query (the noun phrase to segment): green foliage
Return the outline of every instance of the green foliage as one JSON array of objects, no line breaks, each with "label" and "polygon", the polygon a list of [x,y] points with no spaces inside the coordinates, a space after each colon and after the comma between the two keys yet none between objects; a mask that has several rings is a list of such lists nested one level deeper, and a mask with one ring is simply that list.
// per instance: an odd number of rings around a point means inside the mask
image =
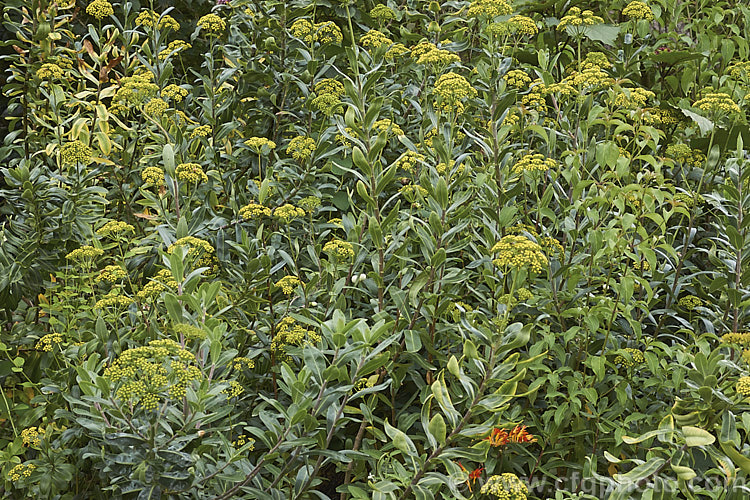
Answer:
[{"label": "green foliage", "polygon": [[480,498],[747,498],[750,375],[750,241],[747,95],[750,83],[750,9],[739,2],[680,1],[567,3],[494,0],[384,3],[336,1],[62,2],[9,0],[3,6],[6,134],[0,149],[0,384],[0,491],[7,498],[385,499]]}]

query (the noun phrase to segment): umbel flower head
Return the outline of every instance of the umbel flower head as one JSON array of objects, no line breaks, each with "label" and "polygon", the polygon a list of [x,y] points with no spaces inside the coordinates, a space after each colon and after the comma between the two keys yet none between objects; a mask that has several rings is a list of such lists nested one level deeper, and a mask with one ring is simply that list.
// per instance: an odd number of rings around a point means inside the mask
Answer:
[{"label": "umbel flower head", "polygon": [[632,1],[623,9],[622,14],[623,16],[628,17],[635,20],[639,19],[652,20],[654,19],[654,15],[650,7],[645,3],[641,1]]},{"label": "umbel flower head", "polygon": [[571,7],[565,16],[562,18],[557,26],[557,30],[560,31],[569,26],[576,27],[590,25],[601,24],[605,21],[599,16],[594,15],[591,10],[582,10],[578,7]]},{"label": "umbel flower head", "polygon": [[522,37],[525,36],[533,36],[539,33],[538,27],[533,19],[526,16],[517,15],[510,18],[506,21],[491,23],[487,28],[487,32],[494,36],[498,36],[517,35]]},{"label": "umbel flower head", "polygon": [[75,141],[68,142],[63,145],[60,151],[61,160],[64,165],[72,165],[78,163],[83,165],[87,165],[91,162],[91,158],[93,154],[91,148],[79,140],[73,140]]},{"label": "umbel flower head", "polygon": [[244,142],[245,144],[259,154],[268,154],[271,150],[276,148],[276,143],[266,138],[260,137],[252,137]]},{"label": "umbel flower head", "polygon": [[207,32],[209,36],[219,36],[226,28],[226,22],[216,14],[210,13],[201,17],[198,21],[197,26],[203,31]]},{"label": "umbel flower head", "polygon": [[107,237],[111,237],[115,238],[122,235],[126,233],[135,233],[135,228],[130,224],[126,223],[122,221],[110,221],[96,231],[98,235]]},{"label": "umbel flower head", "polygon": [[632,361],[622,355],[616,356],[614,360],[615,364],[619,364],[629,368],[645,363],[645,358],[644,354],[640,350],[633,348],[626,348],[622,349],[629,354]]},{"label": "umbel flower head", "polygon": [[528,487],[513,473],[502,473],[504,474],[491,476],[488,480],[482,487],[480,491],[481,494],[490,495],[502,500],[527,500]]},{"label": "umbel flower head", "polygon": [[450,72],[440,76],[434,86],[434,92],[437,98],[435,106],[445,111],[455,111],[458,113],[462,112],[464,108],[462,101],[476,97],[477,93],[476,89],[462,76],[454,72]]},{"label": "umbel flower head", "polygon": [[370,47],[373,49],[377,49],[383,46],[389,46],[393,44],[393,41],[384,34],[377,30],[371,29],[360,38],[360,44],[364,47]]},{"label": "umbel flower head", "polygon": [[160,15],[152,10],[145,10],[140,13],[136,19],[136,25],[153,28],[155,27],[160,30],[170,29],[174,31],[179,31],[180,27],[179,23],[171,16],[167,14]]},{"label": "umbel flower head", "polygon": [[181,163],[176,168],[175,173],[178,180],[195,184],[208,181],[208,177],[205,173],[200,165],[195,163]]},{"label": "umbel flower head", "polygon": [[61,79],[64,75],[64,70],[58,64],[52,63],[45,63],[37,70],[36,75],[37,77],[43,80],[57,80]]},{"label": "umbel flower head", "polygon": [[745,398],[750,397],[750,376],[742,376],[736,384],[736,392]]},{"label": "umbel flower head", "polygon": [[721,92],[709,92],[704,95],[704,97],[694,103],[693,106],[705,112],[713,114],[721,114],[740,113],[741,111],[740,107],[736,104],[728,94]]},{"label": "umbel flower head", "polygon": [[468,10],[468,16],[472,18],[483,17],[489,18],[491,19],[498,16],[512,14],[512,9],[510,3],[505,0],[474,0],[471,4]]},{"label": "umbel flower head", "polygon": [[256,203],[251,203],[246,205],[239,210],[239,214],[242,219],[249,220],[259,219],[263,217],[270,217],[272,212],[270,208],[264,206]]},{"label": "umbel flower head", "polygon": [[303,162],[309,158],[314,152],[316,147],[315,140],[309,137],[301,136],[292,138],[287,147],[287,153],[291,155],[295,159],[301,162]]},{"label": "umbel flower head", "polygon": [[273,211],[273,215],[281,220],[286,223],[290,223],[293,219],[305,216],[305,210],[297,207],[291,204],[285,204],[285,205],[278,207]]},{"label": "umbel flower head", "polygon": [[195,264],[199,267],[207,267],[212,270],[216,267],[215,249],[208,241],[192,236],[187,236],[177,240],[167,248],[167,253],[172,254],[176,247],[181,246],[188,247],[189,249],[187,255],[193,257],[199,257]]},{"label": "umbel flower head", "polygon": [[335,257],[340,260],[348,260],[354,258],[354,252],[352,244],[346,241],[334,239],[324,245],[323,251]]},{"label": "umbel flower head", "polygon": [[147,184],[151,184],[157,186],[164,186],[164,171],[159,167],[150,166],[144,169],[141,175],[143,181]]},{"label": "umbel flower head", "polygon": [[524,236],[518,235],[506,235],[492,247],[491,253],[497,253],[497,257],[492,262],[499,267],[510,267],[519,268],[529,266],[534,272],[539,272],[548,265],[548,260],[541,246]]},{"label": "umbel flower head", "polygon": [[274,285],[275,287],[280,288],[285,295],[291,295],[297,287],[303,284],[301,280],[295,276],[287,275],[278,280]]},{"label": "umbel flower head", "polygon": [[110,2],[106,0],[95,0],[88,4],[86,9],[86,13],[97,19],[101,20],[105,17],[113,15],[114,11],[112,6]]},{"label": "umbel flower head", "polygon": [[531,77],[525,72],[521,70],[510,70],[505,74],[504,78],[508,86],[522,90],[528,89],[532,81]]},{"label": "umbel flower head", "polygon": [[513,165],[512,170],[515,173],[521,173],[525,171],[535,171],[544,172],[554,168],[558,165],[554,159],[548,158],[545,159],[542,154],[536,153],[538,154],[529,154],[525,155],[517,162]]}]

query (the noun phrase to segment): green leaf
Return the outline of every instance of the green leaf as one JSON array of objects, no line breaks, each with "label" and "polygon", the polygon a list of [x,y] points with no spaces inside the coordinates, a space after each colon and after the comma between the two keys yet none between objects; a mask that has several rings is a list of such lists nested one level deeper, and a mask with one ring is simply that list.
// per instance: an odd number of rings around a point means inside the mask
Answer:
[{"label": "green leaf", "polygon": [[715,437],[707,431],[697,427],[689,426],[683,426],[682,430],[686,443],[687,447],[700,446],[707,446],[715,442]]},{"label": "green leaf", "polygon": [[681,108],[682,113],[686,116],[692,119],[698,126],[702,134],[706,134],[710,132],[714,127],[714,123],[710,120],[694,112],[684,108]]},{"label": "green leaf", "polygon": [[428,430],[436,439],[438,444],[442,446],[445,442],[446,436],[447,431],[445,422],[441,414],[437,413],[433,417],[430,421],[428,426]]},{"label": "green leaf", "polygon": [[623,483],[635,483],[652,475],[666,462],[665,459],[659,457],[655,457],[644,463],[637,466],[629,472],[622,474],[616,474],[612,477],[618,482]]},{"label": "green leaf", "polygon": [[390,425],[387,419],[384,423],[384,429],[386,433],[391,439],[395,447],[405,454],[414,457],[418,456],[417,450],[412,440],[402,431]]}]

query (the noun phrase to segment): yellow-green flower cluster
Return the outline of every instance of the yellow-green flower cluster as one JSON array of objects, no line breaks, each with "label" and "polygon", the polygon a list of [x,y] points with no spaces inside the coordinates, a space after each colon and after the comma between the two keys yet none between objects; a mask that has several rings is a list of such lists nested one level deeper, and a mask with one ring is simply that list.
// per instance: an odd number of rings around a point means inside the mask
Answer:
[{"label": "yellow-green flower cluster", "polygon": [[179,323],[172,326],[175,334],[182,338],[190,340],[201,340],[206,338],[206,333],[203,329],[193,325],[186,323]]},{"label": "yellow-green flower cluster", "polygon": [[729,344],[738,344],[744,346],[750,346],[750,333],[746,332],[731,332],[733,333],[728,333],[722,336],[722,342]]},{"label": "yellow-green flower cluster", "polygon": [[635,109],[644,107],[649,99],[653,99],[656,95],[652,92],[641,88],[632,88],[628,89],[622,89],[625,91],[617,93],[614,101],[614,105],[630,109]]},{"label": "yellow-green flower cluster", "polygon": [[353,245],[349,242],[338,239],[333,239],[325,244],[322,250],[340,260],[348,260],[354,258],[354,252]]},{"label": "yellow-green flower cluster", "polygon": [[736,384],[736,392],[745,398],[750,397],[750,376],[742,376]]},{"label": "yellow-green flower cluster", "polygon": [[598,88],[608,86],[614,83],[614,80],[598,66],[591,66],[579,72],[575,72],[564,80],[562,82],[569,83],[576,87],[585,89]]},{"label": "yellow-green flower cluster", "polygon": [[670,109],[648,107],[642,110],[640,117],[646,125],[659,126],[670,126],[679,124],[683,119],[683,117],[679,115],[674,111]]},{"label": "yellow-green flower cluster", "polygon": [[204,125],[195,127],[191,133],[190,138],[203,137],[207,137],[211,135],[212,129],[210,125]]},{"label": "yellow-green flower cluster", "polygon": [[187,236],[177,240],[167,248],[167,253],[172,254],[175,248],[179,246],[188,247],[189,250],[187,255],[191,257],[199,257],[195,263],[198,267],[207,267],[213,270],[216,265],[215,249],[208,241],[192,236]]},{"label": "yellow-green flower cluster", "polygon": [[374,8],[370,10],[369,16],[381,23],[391,20],[395,19],[396,16],[394,11],[386,5],[382,4],[377,4]]},{"label": "yellow-green flower cluster", "polygon": [[303,162],[309,158],[315,151],[316,147],[315,140],[309,137],[302,136],[298,136],[291,139],[287,147],[287,153],[291,155],[295,159],[301,162]]},{"label": "yellow-green flower cluster", "polygon": [[29,478],[33,472],[36,468],[35,464],[29,463],[15,465],[8,473],[8,477],[12,482],[16,482],[22,479]]},{"label": "yellow-green flower cluster", "polygon": [[689,208],[692,208],[705,202],[703,196],[697,193],[693,194],[683,193],[678,193],[674,195],[672,202],[673,204],[678,206],[683,205]]},{"label": "yellow-green flower cluster", "polygon": [[205,173],[200,165],[195,163],[181,163],[176,168],[175,173],[178,180],[191,183],[208,182],[208,177]]},{"label": "yellow-green flower cluster", "polygon": [[61,147],[60,152],[61,160],[64,165],[72,165],[78,163],[83,165],[87,165],[91,162],[91,158],[93,154],[91,148],[79,140],[76,140],[66,143]]},{"label": "yellow-green flower cluster", "polygon": [[750,61],[739,61],[731,64],[727,69],[728,74],[733,78],[737,79],[746,78],[750,75]]},{"label": "yellow-green flower cluster", "polygon": [[518,34],[522,36],[533,36],[538,34],[538,28],[535,21],[527,16],[516,15],[507,20],[510,29],[512,34]]},{"label": "yellow-green flower cluster", "polygon": [[703,165],[706,159],[705,155],[699,150],[690,148],[687,144],[678,143],[668,146],[666,152],[666,156],[678,163],[693,167],[699,167]]},{"label": "yellow-green flower cluster", "polygon": [[303,209],[304,209],[307,214],[311,214],[320,206],[321,202],[320,198],[316,196],[308,196],[298,201],[298,206]]},{"label": "yellow-green flower cluster", "polygon": [[21,435],[22,441],[24,446],[28,446],[37,447],[41,445],[41,436],[45,431],[40,427],[30,427],[22,430]]},{"label": "yellow-green flower cluster", "polygon": [[266,138],[260,137],[253,137],[243,142],[258,154],[267,154],[271,150],[276,148],[276,143]]},{"label": "yellow-green flower cluster", "polygon": [[161,116],[169,107],[167,102],[160,98],[153,98],[144,106],[143,110],[145,114],[156,117]]},{"label": "yellow-green flower cluster", "polygon": [[591,10],[582,10],[578,7],[571,7],[566,15],[562,18],[557,26],[557,30],[562,30],[569,26],[575,27],[589,25],[601,24],[605,21],[599,16],[594,15]]},{"label": "yellow-green flower cluster", "polygon": [[159,297],[161,293],[169,289],[175,290],[178,288],[178,284],[174,279],[170,271],[166,269],[163,269],[157,272],[156,276],[141,289],[137,294],[138,300],[145,301],[153,300]]},{"label": "yellow-green flower cluster", "polygon": [[157,186],[164,186],[164,171],[159,167],[150,166],[144,169],[141,175],[143,181],[147,184],[151,184]]},{"label": "yellow-green flower cluster", "polygon": [[[455,160],[450,160],[447,164],[443,162],[438,163],[435,168],[439,175],[444,175],[452,171],[455,164]],[[456,174],[459,175],[463,172],[465,167],[462,162],[457,169]]]},{"label": "yellow-green flower cluster", "polygon": [[99,274],[94,281],[99,282],[103,282],[115,283],[124,279],[127,278],[127,272],[118,265],[109,265],[102,269]]},{"label": "yellow-green flower cluster", "polygon": [[198,21],[197,25],[200,29],[208,32],[209,36],[218,35],[222,33],[226,28],[226,22],[222,18],[215,14],[210,13],[201,17]]},{"label": "yellow-green flower cluster", "polygon": [[396,124],[389,119],[382,119],[376,121],[373,125],[373,129],[379,133],[384,133],[388,136],[395,135],[399,136],[403,136],[404,134],[403,130]]},{"label": "yellow-green flower cluster", "polygon": [[122,221],[110,221],[96,231],[97,235],[108,237],[112,237],[116,238],[126,233],[134,233],[136,229],[132,225]]},{"label": "yellow-green flower cluster", "polygon": [[235,357],[231,362],[233,370],[240,371],[244,369],[253,369],[255,366],[254,360],[246,357]]},{"label": "yellow-green flower cluster", "polygon": [[703,305],[703,301],[698,297],[694,295],[688,295],[681,297],[678,301],[678,306],[679,306],[687,310],[691,311]]},{"label": "yellow-green flower cluster", "polygon": [[239,209],[239,214],[242,219],[246,220],[250,220],[271,216],[271,209],[262,205],[255,203],[251,203]]},{"label": "yellow-green flower cluster", "polygon": [[384,34],[377,30],[371,29],[360,38],[360,44],[364,47],[370,47],[373,49],[377,49],[383,46],[390,46],[394,42]]},{"label": "yellow-green flower cluster", "polygon": [[114,12],[113,7],[109,1],[105,0],[93,0],[86,8],[86,13],[93,17],[100,20],[105,17],[113,15]]},{"label": "yellow-green flower cluster", "polygon": [[436,45],[428,41],[423,39],[417,44],[411,47],[411,57],[417,62],[422,56],[431,51],[437,49]]},{"label": "yellow-green flower cluster", "polygon": [[407,184],[400,188],[399,192],[406,197],[408,201],[413,202],[420,198],[427,198],[429,195],[429,191],[422,186],[415,184]]},{"label": "yellow-green flower cluster", "polygon": [[46,352],[51,352],[54,346],[62,343],[63,339],[62,335],[58,333],[49,333],[51,334],[46,334],[38,340],[34,347],[37,349]]},{"label": "yellow-green flower cluster", "polygon": [[140,406],[147,411],[154,410],[165,398],[178,399],[184,396],[188,385],[193,381],[201,379],[202,374],[196,365],[195,355],[170,338],[150,341],[147,346],[132,348],[124,351],[112,365],[105,369],[104,374],[118,388],[115,393],[118,399]]},{"label": "yellow-green flower cluster", "polygon": [[158,85],[153,82],[153,74],[149,72],[140,72],[129,77],[122,78],[120,82],[121,87],[117,91],[112,101],[116,104],[124,102],[131,106],[136,106],[142,104],[156,95],[159,89]]},{"label": "yellow-green flower cluster", "polygon": [[64,71],[58,64],[52,63],[45,63],[36,71],[36,76],[41,79],[52,80],[56,80],[61,79],[64,75]]},{"label": "yellow-green flower cluster", "polygon": [[398,168],[411,173],[415,173],[421,163],[425,160],[425,156],[416,152],[412,151],[406,151],[397,161]]},{"label": "yellow-green flower cluster", "polygon": [[505,74],[504,78],[508,86],[513,87],[517,89],[523,90],[528,89],[532,81],[531,77],[528,74],[521,70],[510,70]]},{"label": "yellow-green flower cluster", "polygon": [[513,165],[512,170],[515,173],[521,173],[525,171],[538,171],[543,172],[554,168],[557,166],[557,162],[553,159],[549,158],[545,158],[542,154],[537,153],[535,154],[529,154],[525,155],[517,162]]},{"label": "yellow-green flower cluster", "polygon": [[632,1],[623,9],[622,14],[624,17],[628,17],[631,19],[639,19],[652,20],[654,19],[654,15],[650,7],[645,3],[641,1]]},{"label": "yellow-green flower cluster", "polygon": [[234,380],[226,381],[230,386],[222,391],[223,394],[226,394],[228,399],[240,396],[244,392],[244,388],[238,381]]},{"label": "yellow-green flower cluster", "polygon": [[168,44],[167,48],[163,50],[159,53],[159,59],[163,60],[170,56],[178,53],[182,51],[193,47],[191,44],[182,40],[174,40]]},{"label": "yellow-green flower cluster", "polygon": [[98,300],[95,304],[94,308],[96,309],[103,310],[109,308],[124,308],[128,306],[134,302],[132,298],[117,294],[111,293]]},{"label": "yellow-green flower cluster", "polygon": [[140,13],[136,19],[136,25],[147,27],[156,27],[161,30],[170,29],[174,31],[179,31],[180,27],[179,23],[171,16],[167,14],[161,16],[152,10],[145,10]]},{"label": "yellow-green flower cluster", "polygon": [[446,66],[452,63],[460,61],[460,57],[456,54],[447,50],[441,49],[435,47],[421,55],[417,60],[417,64],[430,65],[438,67],[441,66]]},{"label": "yellow-green flower cluster", "polygon": [[173,100],[176,102],[181,102],[188,94],[187,90],[174,84],[170,84],[162,90],[161,94],[165,97]]},{"label": "yellow-green flower cluster", "polygon": [[529,267],[535,272],[539,272],[548,265],[548,260],[540,245],[524,236],[516,235],[506,235],[490,249],[492,253],[497,253],[497,257],[492,262],[499,267],[515,267],[513,268]]},{"label": "yellow-green flower cluster", "polygon": [[338,25],[331,21],[327,21],[313,24],[308,19],[297,19],[291,26],[289,30],[292,36],[301,40],[308,44],[317,42],[323,45],[332,43],[339,44],[343,41],[343,35]]},{"label": "yellow-green flower cluster", "polygon": [[471,4],[468,10],[468,17],[483,17],[492,18],[503,15],[508,15],[512,14],[512,9],[509,3],[505,0],[474,0]]},{"label": "yellow-green flower cluster", "polygon": [[290,223],[293,219],[305,216],[305,210],[301,208],[296,207],[291,204],[286,204],[281,206],[274,209],[273,214],[276,217],[280,219],[285,223]]},{"label": "yellow-green flower cluster", "polygon": [[462,76],[454,72],[450,72],[440,76],[434,86],[434,92],[437,97],[436,106],[445,111],[454,111],[458,113],[462,112],[464,108],[462,101],[476,97],[477,93],[476,89]]},{"label": "yellow-green flower cluster", "polygon": [[66,259],[71,260],[78,261],[82,261],[88,259],[93,259],[99,256],[103,255],[103,250],[99,248],[95,248],[91,246],[86,245],[72,251],[66,255]]},{"label": "yellow-green flower cluster", "polygon": [[484,495],[490,495],[496,497],[501,500],[527,500],[528,487],[513,473],[502,473],[504,474],[491,476],[481,488],[480,493]]},{"label": "yellow-green flower cluster", "polygon": [[521,302],[527,302],[533,298],[533,294],[529,289],[525,288],[519,288],[516,292],[516,296],[518,301]]},{"label": "yellow-green flower cluster", "polygon": [[547,87],[542,81],[541,79],[535,79],[531,85],[528,93],[523,95],[521,101],[522,106],[529,109],[533,109],[542,112],[546,109],[546,102],[545,98],[547,94],[552,92],[552,89]]},{"label": "yellow-green flower cluster", "polygon": [[328,94],[333,95],[337,97],[341,97],[345,93],[345,89],[344,85],[340,82],[334,79],[329,78],[325,78],[316,83],[314,87],[315,93],[319,95]]},{"label": "yellow-green flower cluster", "polygon": [[327,116],[332,115],[336,108],[341,103],[340,98],[345,92],[344,85],[333,79],[323,79],[316,84],[315,85],[315,93],[318,95],[311,101],[312,105],[316,107]]},{"label": "yellow-green flower cluster", "polygon": [[252,438],[248,438],[246,434],[242,434],[237,437],[237,439],[231,443],[236,448],[241,447],[249,443],[250,445],[248,449],[251,451],[254,451],[254,446],[255,440]]},{"label": "yellow-green flower cluster", "polygon": [[704,95],[704,97],[693,103],[693,106],[707,113],[740,113],[741,111],[740,107],[736,104],[728,94],[721,92],[709,92]]},{"label": "yellow-green flower cluster", "polygon": [[274,285],[275,287],[280,288],[285,295],[291,295],[297,287],[303,284],[301,280],[295,276],[288,275],[278,280]]},{"label": "yellow-green flower cluster", "polygon": [[630,360],[626,357],[622,355],[619,355],[615,357],[614,363],[622,365],[629,368],[645,363],[645,358],[644,354],[640,350],[633,348],[624,348],[623,350],[627,352],[632,360]]},{"label": "yellow-green flower cluster", "polygon": [[276,328],[276,333],[271,343],[271,351],[283,357],[286,355],[286,346],[300,346],[306,343],[318,343],[321,339],[320,335],[311,330],[307,330],[290,317],[284,317],[278,324]]},{"label": "yellow-green flower cluster", "polygon": [[565,254],[564,248],[560,242],[556,239],[551,237],[538,237],[537,240],[539,244],[548,256],[561,255],[561,256]]},{"label": "yellow-green flower cluster", "polygon": [[401,43],[395,43],[388,49],[385,55],[385,59],[393,59],[398,58],[409,52],[409,50],[406,46]]},{"label": "yellow-green flower cluster", "polygon": [[605,69],[610,69],[612,65],[605,53],[599,52],[589,52],[581,63],[582,69],[586,69],[594,67]]}]

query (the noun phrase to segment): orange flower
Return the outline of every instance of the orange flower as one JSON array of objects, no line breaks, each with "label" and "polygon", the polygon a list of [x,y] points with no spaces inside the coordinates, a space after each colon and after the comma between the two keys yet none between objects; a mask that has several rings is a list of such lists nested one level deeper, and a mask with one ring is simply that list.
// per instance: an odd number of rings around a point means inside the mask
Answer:
[{"label": "orange flower", "polygon": [[[480,478],[482,471],[484,471],[484,467],[479,467],[469,473],[469,478],[466,482],[469,488],[469,491],[472,492],[472,486],[476,481],[476,480]],[[464,472],[468,472],[466,468],[459,461],[458,464]]]},{"label": "orange flower", "polygon": [[526,429],[527,427],[522,425],[518,425],[509,432],[500,428],[494,428],[489,436],[485,439],[489,441],[491,446],[503,446],[509,443],[532,443],[538,440],[531,434],[529,434]]},{"label": "orange flower", "polygon": [[498,428],[494,428],[489,436],[485,439],[489,441],[491,446],[503,446],[509,442],[509,436],[507,432],[503,429]]}]

